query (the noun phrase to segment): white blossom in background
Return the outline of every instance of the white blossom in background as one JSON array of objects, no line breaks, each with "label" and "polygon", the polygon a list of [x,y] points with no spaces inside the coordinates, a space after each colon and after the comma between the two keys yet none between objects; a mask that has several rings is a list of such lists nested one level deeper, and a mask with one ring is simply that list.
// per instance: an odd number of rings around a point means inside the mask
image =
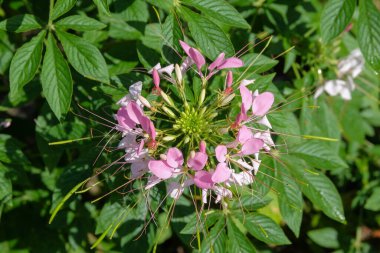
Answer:
[{"label": "white blossom in background", "polygon": [[318,98],[324,91],[331,96],[335,96],[340,95],[342,99],[347,100],[351,100],[352,96],[350,95],[355,88],[355,84],[353,79],[357,77],[363,70],[365,62],[362,54],[359,49],[355,49],[345,58],[339,61],[338,66],[338,79],[330,80],[325,81],[323,85],[317,89],[314,98]]}]

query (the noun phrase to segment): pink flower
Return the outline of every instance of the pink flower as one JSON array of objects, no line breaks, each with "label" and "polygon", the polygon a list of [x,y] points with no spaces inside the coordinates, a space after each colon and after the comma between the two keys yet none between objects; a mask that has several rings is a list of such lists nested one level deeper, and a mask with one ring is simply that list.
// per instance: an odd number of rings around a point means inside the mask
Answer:
[{"label": "pink flower", "polygon": [[212,188],[214,185],[214,183],[211,178],[212,178],[212,173],[208,172],[209,171],[200,170],[195,173],[194,180],[195,185],[202,189],[212,189]]},{"label": "pink flower", "polygon": [[252,109],[252,114],[255,116],[262,116],[266,115],[269,110],[273,104],[274,100],[274,95],[270,92],[265,92],[261,94],[258,93],[256,90],[253,96]]},{"label": "pink flower", "polygon": [[264,141],[260,139],[256,138],[254,138],[253,134],[244,124],[240,129],[238,133],[237,139],[240,144],[242,145],[240,153],[243,155],[251,155],[259,152],[259,150],[263,147],[264,143]]},{"label": "pink flower", "polygon": [[183,164],[184,161],[182,153],[178,148],[169,148],[169,149],[166,155],[166,160],[153,160],[149,161],[148,166],[149,170],[157,177],[161,179],[167,179],[177,175],[180,170],[180,168]]},{"label": "pink flower", "polygon": [[130,101],[127,106],[124,106],[119,109],[116,115],[116,118],[118,122],[117,129],[123,132],[136,132],[137,125],[141,125],[141,128],[149,135],[152,140],[155,140],[156,134],[155,128],[152,121],[146,116],[144,114],[140,106],[134,101]]},{"label": "pink flower", "polygon": [[231,171],[227,164],[225,163],[226,159],[227,151],[227,147],[223,145],[218,145],[215,150],[216,157],[219,163],[216,168],[211,178],[214,183],[220,183],[224,182],[228,180],[231,174]]},{"label": "pink flower", "polygon": [[202,76],[201,68],[206,62],[204,56],[196,49],[191,47],[186,43],[185,42],[180,40],[180,43],[182,47],[185,52],[189,57],[196,65],[198,69],[199,75]]},{"label": "pink flower", "polygon": [[213,63],[212,62],[208,68],[210,71],[211,72],[215,69],[219,70],[227,68],[238,68],[243,66],[244,65],[243,61],[236,57],[233,57],[225,59],[225,53],[222,52],[216,59]]},{"label": "pink flower", "polygon": [[191,152],[190,158],[188,159],[187,163],[188,167],[193,169],[197,171],[202,170],[205,166],[208,160],[208,156],[206,153],[206,145],[204,141],[201,141],[200,146],[200,152]]}]

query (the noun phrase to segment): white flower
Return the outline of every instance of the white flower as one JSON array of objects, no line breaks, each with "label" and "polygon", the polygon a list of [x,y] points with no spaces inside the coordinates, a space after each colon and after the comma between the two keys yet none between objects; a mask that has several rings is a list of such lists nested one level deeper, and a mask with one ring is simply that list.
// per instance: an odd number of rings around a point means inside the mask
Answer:
[{"label": "white flower", "polygon": [[338,70],[339,76],[343,76],[346,75],[351,76],[354,78],[358,76],[362,71],[364,67],[365,62],[362,54],[360,50],[361,49],[354,49],[350,54],[350,55],[338,62]]},{"label": "white flower", "polygon": [[324,91],[331,96],[335,96],[339,95],[345,100],[351,100],[351,93],[355,88],[355,84],[353,79],[359,75],[362,71],[364,67],[365,62],[362,54],[359,49],[356,49],[351,52],[349,56],[339,61],[338,66],[338,78],[340,79],[330,80],[326,81],[322,86],[317,89],[315,95],[314,93],[314,98],[318,98]]},{"label": "white flower", "polygon": [[335,96],[339,95],[345,100],[351,100],[351,93],[355,88],[352,77],[348,77],[348,80],[343,80],[339,79],[331,80],[326,81],[323,86],[319,87],[316,92],[314,96],[314,98],[315,98],[319,97],[322,93],[323,91],[327,92],[330,96]]}]

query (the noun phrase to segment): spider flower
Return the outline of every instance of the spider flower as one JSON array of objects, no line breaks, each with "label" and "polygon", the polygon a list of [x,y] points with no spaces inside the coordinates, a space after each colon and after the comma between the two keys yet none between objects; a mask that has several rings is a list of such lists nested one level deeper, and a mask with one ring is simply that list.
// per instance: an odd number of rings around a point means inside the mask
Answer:
[{"label": "spider flower", "polygon": [[[274,95],[270,92],[255,90],[255,80],[241,80],[232,69],[241,68],[244,64],[242,60],[236,57],[228,57],[222,52],[209,65],[200,51],[184,42],[179,41],[186,55],[183,62],[174,63],[162,68],[159,63],[149,71],[152,82],[138,82],[130,86],[128,94],[118,102],[120,108],[114,117],[117,121],[116,128],[122,135],[118,148],[125,151],[124,160],[130,165],[130,178],[141,180],[147,190],[164,183],[167,187],[167,195],[177,200],[182,195],[198,195],[205,204],[211,196],[218,203],[226,204],[226,199],[233,198],[235,187],[250,186],[253,182],[261,164],[260,153],[269,153],[275,146],[271,136],[271,125],[267,116],[274,102]],[[226,116],[237,109],[241,111],[232,120]],[[224,79],[219,86],[211,86],[211,82],[219,82]],[[142,91],[150,92],[154,95],[142,96]]]}]

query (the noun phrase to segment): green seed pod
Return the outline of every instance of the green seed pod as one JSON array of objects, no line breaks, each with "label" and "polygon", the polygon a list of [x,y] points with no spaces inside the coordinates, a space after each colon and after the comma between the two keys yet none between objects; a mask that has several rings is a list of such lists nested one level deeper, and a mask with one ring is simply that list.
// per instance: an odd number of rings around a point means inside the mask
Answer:
[{"label": "green seed pod", "polygon": [[199,100],[199,104],[202,104],[204,102],[206,94],[206,90],[207,89],[203,88],[200,95]]}]

